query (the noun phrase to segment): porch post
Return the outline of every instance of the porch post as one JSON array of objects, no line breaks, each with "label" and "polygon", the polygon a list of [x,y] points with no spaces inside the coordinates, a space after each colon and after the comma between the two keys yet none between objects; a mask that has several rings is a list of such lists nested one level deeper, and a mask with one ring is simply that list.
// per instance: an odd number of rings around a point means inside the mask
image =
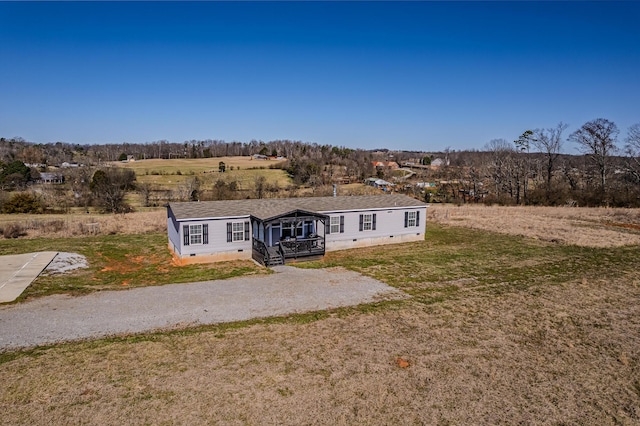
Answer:
[{"label": "porch post", "polygon": [[267,242],[267,246],[270,247],[272,246],[272,238],[271,225],[270,223],[265,226],[265,242]]}]

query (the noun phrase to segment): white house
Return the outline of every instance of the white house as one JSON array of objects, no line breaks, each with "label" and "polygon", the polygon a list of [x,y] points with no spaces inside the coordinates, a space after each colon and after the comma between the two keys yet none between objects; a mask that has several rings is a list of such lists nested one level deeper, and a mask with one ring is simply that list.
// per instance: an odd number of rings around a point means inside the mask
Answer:
[{"label": "white house", "polygon": [[253,259],[268,266],[284,263],[288,260],[321,257],[328,251],[374,245],[423,240],[426,226],[426,203],[400,194],[380,195],[266,199],[224,200],[220,201],[170,203],[167,208],[168,244],[177,262],[183,264],[238,259]]}]

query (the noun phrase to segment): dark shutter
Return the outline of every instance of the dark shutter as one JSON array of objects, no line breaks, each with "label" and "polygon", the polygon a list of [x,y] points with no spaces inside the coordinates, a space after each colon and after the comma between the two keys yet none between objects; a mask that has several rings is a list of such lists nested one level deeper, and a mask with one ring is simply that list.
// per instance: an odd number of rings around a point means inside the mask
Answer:
[{"label": "dark shutter", "polygon": [[359,231],[363,231],[363,216],[361,213],[359,216]]},{"label": "dark shutter", "polygon": [[329,217],[325,223],[325,234],[330,234],[331,223],[331,219]]},{"label": "dark shutter", "polygon": [[344,216],[341,215],[340,218],[340,233],[344,233]]},{"label": "dark shutter", "polygon": [[231,222],[227,222],[227,242],[232,242],[232,224]]},{"label": "dark shutter", "polygon": [[249,241],[250,239],[250,225],[249,221],[245,221],[244,224],[244,239],[245,241]]},{"label": "dark shutter", "polygon": [[419,227],[420,226],[419,217],[419,211],[416,211],[416,227]]},{"label": "dark shutter", "polygon": [[183,244],[184,246],[188,246],[190,242],[189,235],[189,225],[184,225],[183,228]]},{"label": "dark shutter", "polygon": [[372,218],[372,230],[376,230],[376,218],[377,214],[374,213]]},{"label": "dark shutter", "polygon": [[202,225],[203,239],[203,244],[207,244],[209,243],[208,232],[208,224],[204,224]]},{"label": "dark shutter", "polygon": [[408,216],[409,212],[405,212],[404,215],[404,227],[407,228],[408,226]]}]

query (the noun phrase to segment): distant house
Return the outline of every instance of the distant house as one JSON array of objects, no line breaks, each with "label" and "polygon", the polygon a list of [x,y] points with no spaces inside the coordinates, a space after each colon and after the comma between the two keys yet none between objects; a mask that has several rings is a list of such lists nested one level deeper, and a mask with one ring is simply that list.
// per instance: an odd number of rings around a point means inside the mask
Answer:
[{"label": "distant house", "polygon": [[417,182],[415,185],[416,187],[421,188],[434,188],[437,186],[435,182]]},{"label": "distant house", "polygon": [[386,191],[390,190],[396,185],[392,183],[382,179],[376,178],[370,178],[366,180],[365,179],[365,184],[372,186],[376,188]]},{"label": "distant house", "polygon": [[64,183],[64,176],[61,174],[57,173],[45,172],[41,172],[40,175],[40,183],[49,184],[60,184]]},{"label": "distant house", "polygon": [[432,169],[433,168],[438,168],[446,165],[448,166],[449,165],[449,161],[448,160],[446,161],[441,158],[437,158],[433,160],[432,160],[430,165]]},{"label": "distant house", "polygon": [[65,168],[76,168],[80,166],[79,164],[74,162],[72,163],[67,162],[63,162],[60,166],[60,167]]},{"label": "distant house", "polygon": [[388,162],[380,161],[372,161],[372,165],[377,169],[380,170],[384,169],[397,170],[399,167],[398,163],[394,161],[386,161]]},{"label": "distant house", "polygon": [[327,251],[375,245],[424,240],[427,204],[404,195],[392,195],[319,197],[276,199],[252,199],[181,203],[170,203],[167,208],[168,246],[177,262],[183,264],[238,259],[253,259],[267,266],[277,265],[293,260],[311,259],[323,256]]}]

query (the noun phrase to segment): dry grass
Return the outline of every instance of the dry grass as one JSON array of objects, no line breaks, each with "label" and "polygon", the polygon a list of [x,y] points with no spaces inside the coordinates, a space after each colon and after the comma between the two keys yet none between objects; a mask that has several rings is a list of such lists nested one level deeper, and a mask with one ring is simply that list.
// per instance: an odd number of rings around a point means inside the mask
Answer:
[{"label": "dry grass", "polygon": [[640,244],[640,209],[602,208],[544,207],[511,207],[468,204],[459,206],[443,204],[432,204],[428,210],[428,219],[440,224],[466,227],[513,235],[519,235],[545,241],[589,247],[611,247]]},{"label": "dry grass", "polygon": [[14,424],[388,424],[637,424],[640,420],[640,275],[613,282],[579,281],[496,297],[471,291],[460,299],[428,307],[410,302],[397,309],[343,317],[337,314],[315,323],[256,325],[238,330],[214,330],[184,335],[161,335],[149,340],[53,348],[35,357],[24,357],[0,365],[3,386],[0,395],[1,424]]},{"label": "dry grass", "polygon": [[22,214],[0,215],[0,228],[4,229],[13,224],[18,225],[27,233],[23,238],[61,238],[95,235],[140,234],[155,232],[166,232],[167,225],[166,220],[166,209],[157,209],[159,210],[121,214],[113,214],[81,213],[48,215]]},{"label": "dry grass", "polygon": [[[448,224],[483,227],[483,221],[502,224],[500,231],[519,233],[525,223],[537,241],[451,226],[430,225],[426,242],[331,253],[321,265],[342,264],[400,287],[414,296],[405,301],[269,320],[57,346],[16,354],[6,354],[0,364],[0,424],[473,424],[555,424],[640,425],[640,261],[635,247],[586,248],[568,244],[585,244],[583,239],[565,240],[566,245],[544,242],[561,229],[595,229],[595,237],[620,245],[608,232],[630,237],[638,236],[632,227],[612,226],[605,223],[637,225],[637,211],[521,209],[524,217],[514,220],[519,211],[479,207],[479,214],[449,206],[433,206],[429,218]],[[556,220],[558,229],[548,227]]]}]

